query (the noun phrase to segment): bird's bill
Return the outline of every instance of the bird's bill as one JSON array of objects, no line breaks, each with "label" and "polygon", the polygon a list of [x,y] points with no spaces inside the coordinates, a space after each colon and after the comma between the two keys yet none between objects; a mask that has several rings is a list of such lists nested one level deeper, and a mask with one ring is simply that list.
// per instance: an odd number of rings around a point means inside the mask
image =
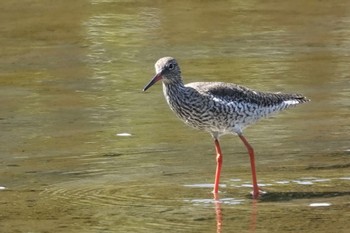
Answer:
[{"label": "bird's bill", "polygon": [[159,74],[156,74],[148,84],[144,87],[143,91],[145,91],[158,81],[162,79],[162,77],[161,73],[157,73]]}]

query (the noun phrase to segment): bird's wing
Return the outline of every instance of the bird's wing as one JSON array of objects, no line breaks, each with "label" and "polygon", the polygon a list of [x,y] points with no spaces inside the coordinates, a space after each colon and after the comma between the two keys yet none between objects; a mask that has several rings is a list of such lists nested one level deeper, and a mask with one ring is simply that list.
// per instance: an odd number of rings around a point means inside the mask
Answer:
[{"label": "bird's wing", "polygon": [[255,91],[246,87],[234,84],[229,83],[217,82],[196,82],[194,83],[190,83],[185,86],[195,89],[202,94],[208,95],[228,101],[236,101],[249,103],[254,104],[261,106],[269,106],[277,104],[285,103],[289,105],[293,105],[309,101],[303,96],[299,94],[292,94],[276,93]]}]

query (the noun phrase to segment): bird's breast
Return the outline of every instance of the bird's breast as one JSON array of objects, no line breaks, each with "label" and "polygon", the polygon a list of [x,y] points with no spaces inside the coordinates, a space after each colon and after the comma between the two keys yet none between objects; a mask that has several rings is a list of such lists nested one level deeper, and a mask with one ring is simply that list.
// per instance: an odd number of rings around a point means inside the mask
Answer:
[{"label": "bird's breast", "polygon": [[195,128],[212,132],[224,132],[226,133],[234,131],[233,129],[238,122],[239,118],[235,111],[236,107],[234,102],[230,103],[217,99],[213,98],[209,96],[197,96],[194,94],[178,94],[174,96],[165,93],[165,97],[168,104],[172,111],[185,123],[190,126]]}]

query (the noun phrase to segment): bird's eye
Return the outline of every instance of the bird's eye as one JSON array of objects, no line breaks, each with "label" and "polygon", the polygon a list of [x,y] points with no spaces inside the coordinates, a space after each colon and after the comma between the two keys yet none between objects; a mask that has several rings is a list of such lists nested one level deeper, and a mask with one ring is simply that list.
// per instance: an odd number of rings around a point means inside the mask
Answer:
[{"label": "bird's eye", "polygon": [[173,64],[169,64],[168,68],[170,69],[168,70],[173,70],[174,69],[174,65]]}]

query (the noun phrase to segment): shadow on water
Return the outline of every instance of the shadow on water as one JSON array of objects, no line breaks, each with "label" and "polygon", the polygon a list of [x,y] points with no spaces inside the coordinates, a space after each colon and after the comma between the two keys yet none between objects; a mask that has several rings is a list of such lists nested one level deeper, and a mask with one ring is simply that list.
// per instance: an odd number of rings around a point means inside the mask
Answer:
[{"label": "shadow on water", "polygon": [[344,191],[346,192],[270,192],[263,195],[260,199],[260,201],[265,202],[270,202],[289,201],[298,199],[302,199],[323,198],[327,198],[343,196],[350,196],[350,192]]},{"label": "shadow on water", "polygon": [[[350,196],[350,192],[344,191],[346,192],[272,192],[266,193],[259,198],[259,200],[252,200],[250,208],[250,212],[249,223],[247,227],[247,232],[253,233],[256,232],[258,221],[257,222],[258,215],[258,211],[259,203],[270,202],[277,202],[290,201],[300,199],[326,198],[330,198],[342,196]],[[223,211],[222,204],[226,204],[225,203],[224,199],[220,199],[219,194],[214,194],[214,202],[216,221],[216,232],[219,233],[223,232],[224,225],[224,216]],[[328,204],[326,203],[315,203],[320,205],[318,206],[324,206],[321,204]],[[247,198],[251,198],[250,194]]]}]

